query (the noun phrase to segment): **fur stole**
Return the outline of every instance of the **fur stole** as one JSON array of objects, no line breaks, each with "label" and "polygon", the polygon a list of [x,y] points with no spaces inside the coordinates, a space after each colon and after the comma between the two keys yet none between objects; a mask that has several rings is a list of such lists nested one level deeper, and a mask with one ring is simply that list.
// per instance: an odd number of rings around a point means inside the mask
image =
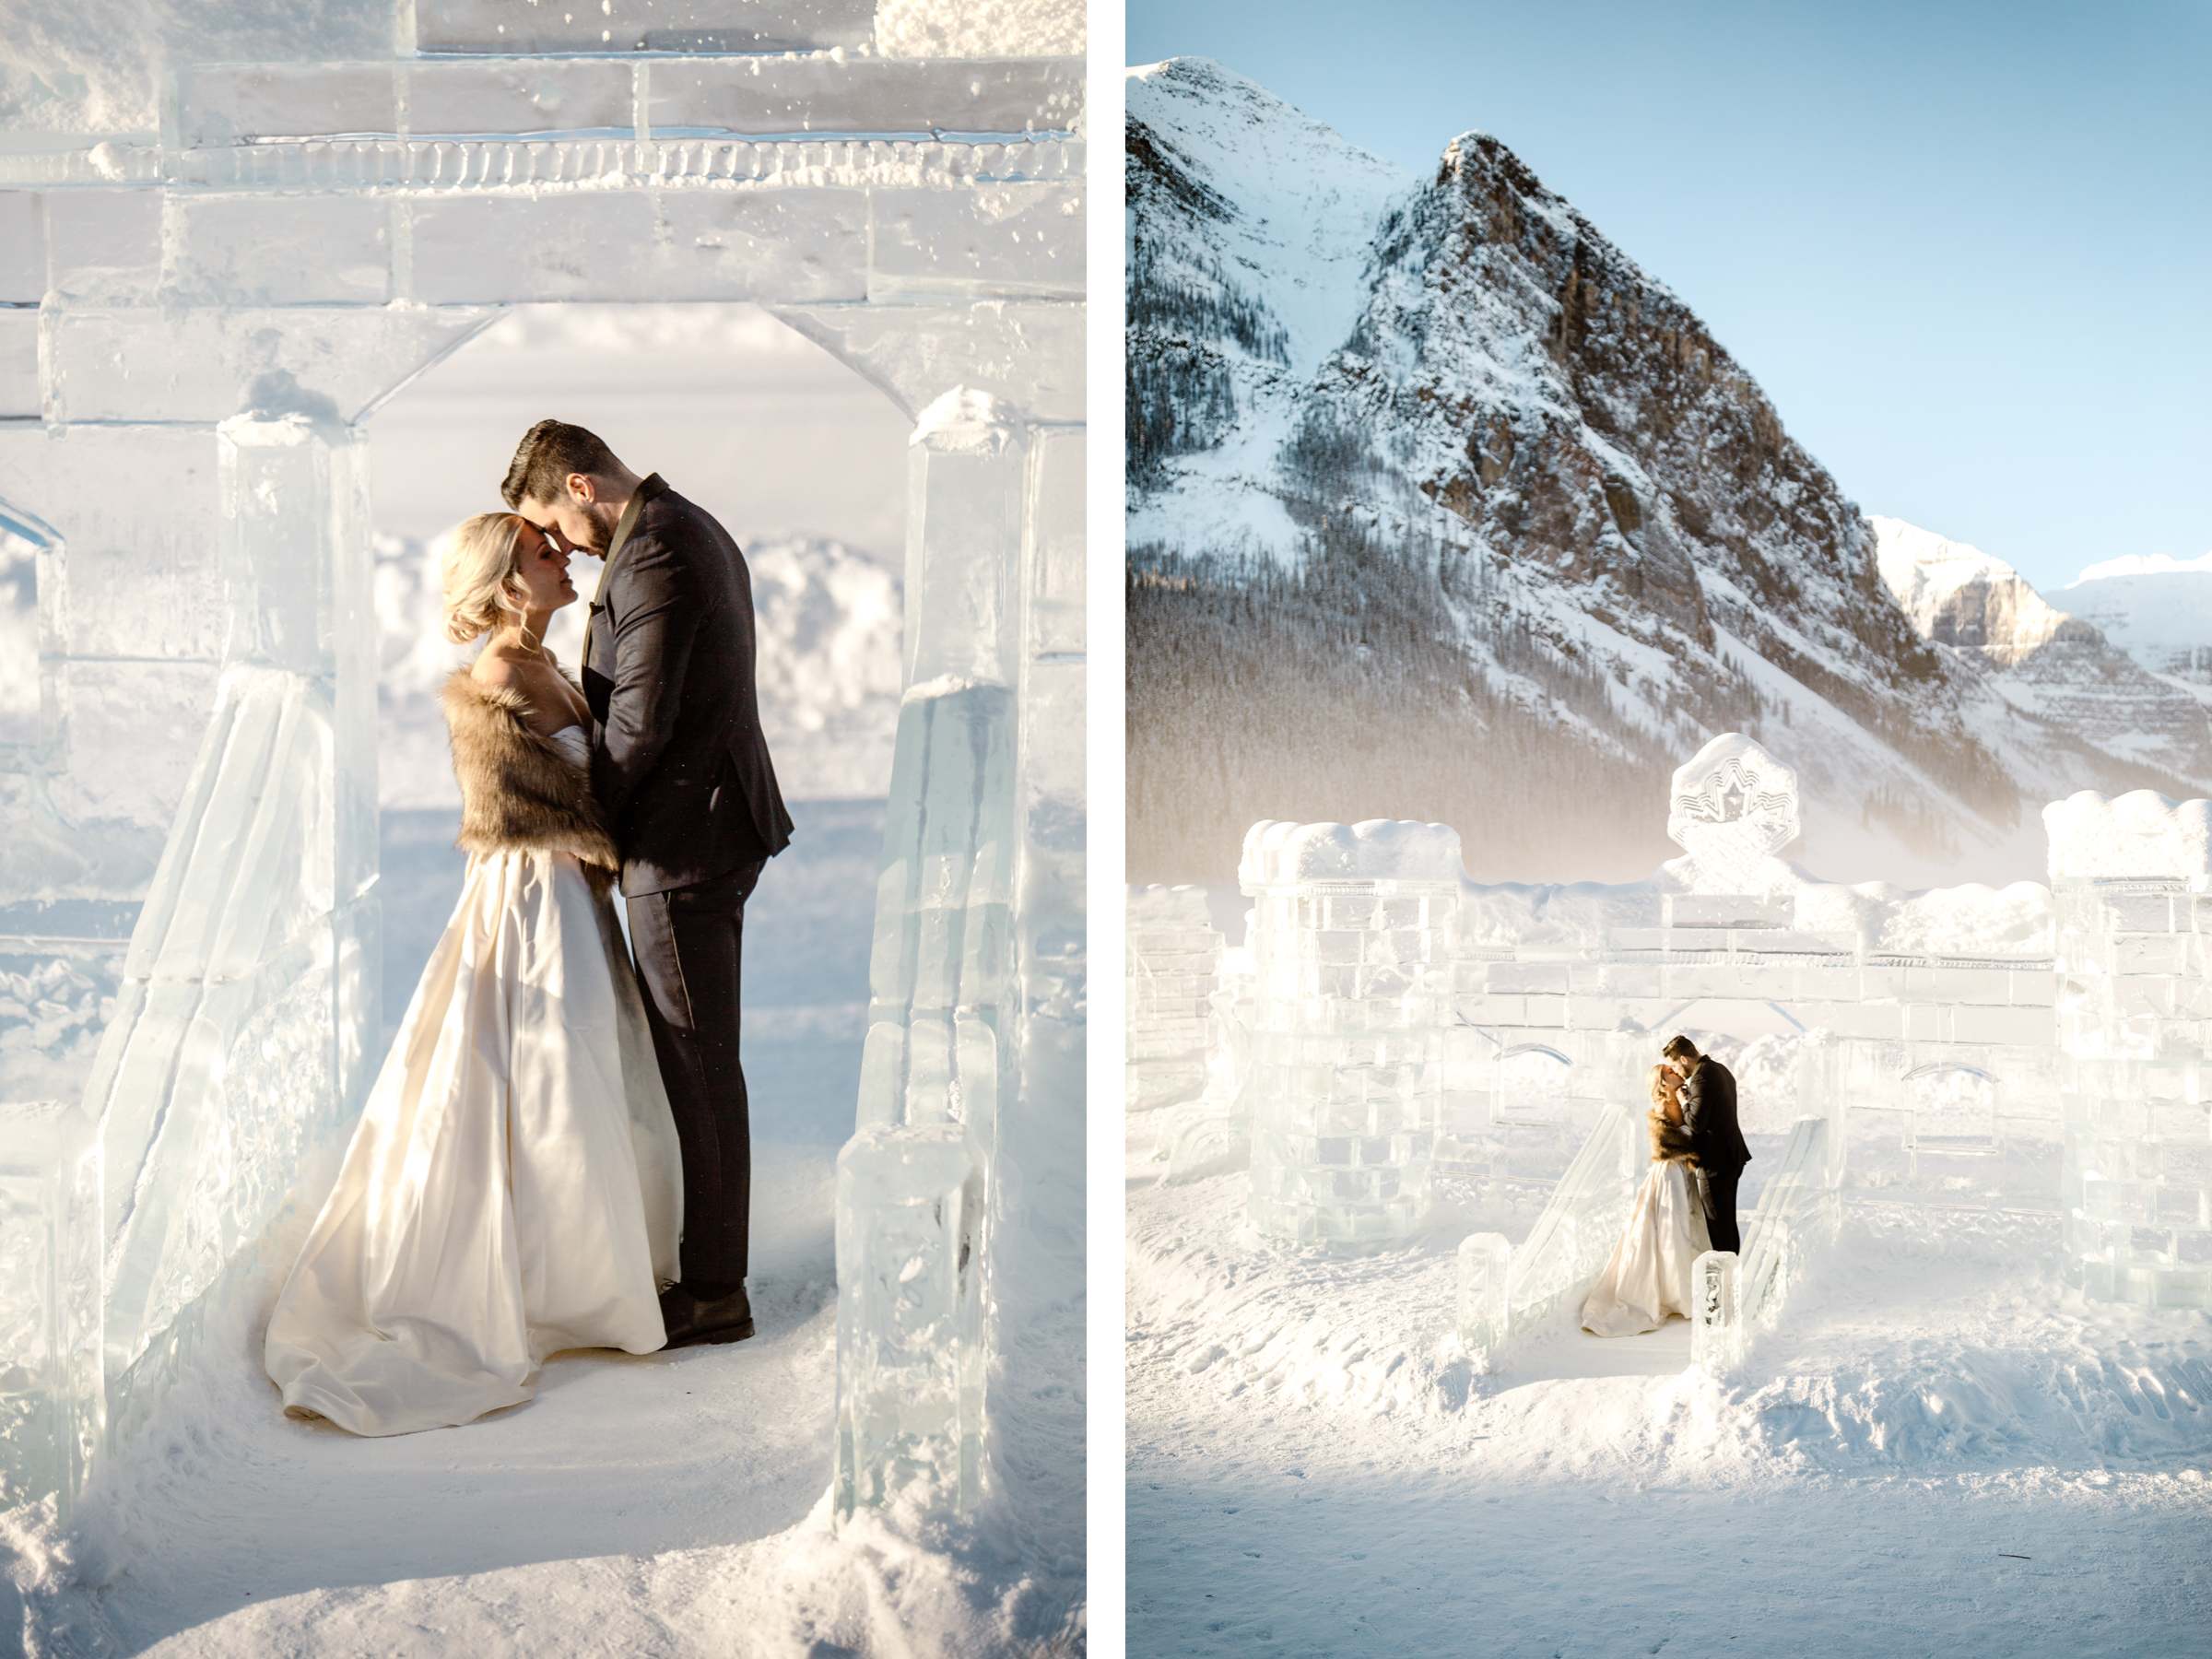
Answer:
[{"label": "fur stole", "polygon": [[587,771],[572,764],[554,743],[529,729],[530,700],[514,690],[483,685],[465,667],[450,677],[441,692],[454,769],[464,805],[457,847],[475,854],[540,849],[574,855],[595,888],[605,890],[620,868],[620,858],[591,792]]},{"label": "fur stole", "polygon": [[1662,1110],[1653,1109],[1647,1112],[1653,1162],[1676,1161],[1696,1169],[1698,1161],[1684,1126],[1670,1120]]}]

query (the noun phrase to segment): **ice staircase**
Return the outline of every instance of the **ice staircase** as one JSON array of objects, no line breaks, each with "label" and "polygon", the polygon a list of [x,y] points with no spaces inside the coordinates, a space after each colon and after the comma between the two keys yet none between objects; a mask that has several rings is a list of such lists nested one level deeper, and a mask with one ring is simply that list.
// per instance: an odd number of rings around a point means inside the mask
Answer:
[{"label": "ice staircase", "polygon": [[1731,1252],[1707,1252],[1693,1265],[1692,1363],[1722,1374],[1741,1364],[1759,1336],[1777,1327],[1793,1288],[1803,1279],[1823,1246],[1833,1240],[1841,1225],[1841,1141],[1830,1118],[1807,1116],[1794,1123],[1777,1173],[1766,1183],[1758,1206],[1743,1229],[1745,1248],[1740,1260]]},{"label": "ice staircase", "polygon": [[1632,1210],[1646,1155],[1643,1113],[1633,1107],[1608,1105],[1555,1188],[1529,1235],[1517,1249],[1499,1233],[1472,1234],[1459,1248],[1459,1326],[1469,1351],[1493,1370],[1511,1346],[1533,1334],[1558,1324],[1601,1272]]}]

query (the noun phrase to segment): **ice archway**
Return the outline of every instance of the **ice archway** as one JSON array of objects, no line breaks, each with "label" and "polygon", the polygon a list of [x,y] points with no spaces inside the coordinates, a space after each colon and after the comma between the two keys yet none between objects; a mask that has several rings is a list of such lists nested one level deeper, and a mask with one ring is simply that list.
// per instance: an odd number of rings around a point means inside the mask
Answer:
[{"label": "ice archway", "polygon": [[[84,1100],[87,1130],[25,1154],[44,1268],[39,1398],[58,1414],[50,1470],[65,1489],[141,1421],[190,1353],[200,1315],[267,1223],[303,1153],[358,1107],[378,1028],[375,792],[364,429],[383,400],[517,301],[757,301],[854,368],[912,417],[903,706],[882,867],[858,1135],[840,1163],[840,1492],[860,1501],[890,1465],[931,1466],[962,1496],[987,1478],[985,1353],[1030,1303],[990,1241],[1067,1225],[1057,1147],[1078,1141],[1082,1033],[1082,239],[1079,60],[848,56],[870,30],[854,7],[814,7],[766,41],[744,6],[697,4],[670,41],[505,40],[479,5],[420,0],[398,9],[402,49],[369,63],[185,67],[173,76],[159,144],[0,158],[0,494],[56,530],[58,583],[41,589],[41,674],[55,688],[53,740],[8,759],[7,829],[55,822],[64,858],[0,894],[18,935],[67,906],[110,907],[119,982]],[[926,1265],[916,1281],[870,1271],[885,1249]]]}]

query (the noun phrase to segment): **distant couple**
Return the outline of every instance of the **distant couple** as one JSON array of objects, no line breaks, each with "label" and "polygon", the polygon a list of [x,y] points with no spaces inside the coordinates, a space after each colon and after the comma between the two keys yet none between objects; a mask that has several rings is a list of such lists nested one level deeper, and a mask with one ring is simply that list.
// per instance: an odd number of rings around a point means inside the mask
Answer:
[{"label": "distant couple", "polygon": [[[469,853],[462,895],[417,987],[327,1198],[276,1301],[264,1355],[287,1406],[372,1436],[454,1425],[531,1398],[541,1361],[564,1348],[613,1347],[637,1353],[754,1334],[747,1287],[750,1157],[747,1098],[738,1052],[743,908],[762,868],[792,835],[757,712],[751,584],[739,547],[714,519],[653,475],[640,478],[587,429],[547,419],[524,434],[501,488],[511,512],[478,514],[458,527],[441,565],[444,629],[454,641],[489,641],[442,692],[463,803],[459,846]],[[542,643],[551,615],[578,597],[567,564],[579,550],[604,559],[578,680],[560,668]],[[628,949],[610,897],[618,878],[629,916]]]},{"label": "distant couple", "polygon": [[1707,1250],[1740,1252],[1735,1197],[1742,1169],[1751,1159],[1739,1129],[1735,1078],[1724,1064],[1700,1053],[1686,1036],[1670,1038],[1648,1077],[1652,1163],[1626,1228],[1582,1313],[1583,1329],[1601,1336],[1631,1335],[1657,1330],[1673,1315],[1691,1316],[1693,1263]]}]

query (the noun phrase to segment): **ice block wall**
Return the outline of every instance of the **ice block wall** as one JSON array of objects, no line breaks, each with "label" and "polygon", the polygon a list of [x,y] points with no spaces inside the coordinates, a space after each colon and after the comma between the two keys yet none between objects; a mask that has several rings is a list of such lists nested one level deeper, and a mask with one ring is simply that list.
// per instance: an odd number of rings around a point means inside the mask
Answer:
[{"label": "ice block wall", "polygon": [[2207,1077],[2205,1020],[2212,1016],[2212,801],[2173,802],[2146,791],[2109,799],[2086,792],[2044,808],[2051,874],[2057,902],[2058,1041],[2064,1065],[2064,1234],[2067,1276],[2093,1298],[2165,1307],[2212,1308],[2212,1077]]},{"label": "ice block wall", "polygon": [[1196,1098],[1206,1088],[1212,997],[1219,970],[1223,936],[1213,924],[1203,888],[1147,886],[1130,888],[1126,910],[1127,991],[1126,1106],[1132,1112],[1175,1105]]},{"label": "ice block wall", "polygon": [[1374,819],[1359,825],[1262,823],[1247,832],[1239,885],[1254,902],[1253,1055],[1247,1089],[1253,1134],[1251,1215],[1262,1230],[1300,1243],[1363,1244],[1406,1240],[1427,1218],[1432,1144],[1441,1085],[1442,1036],[1449,1011],[1446,937],[1462,870],[1457,834],[1441,826]]}]

